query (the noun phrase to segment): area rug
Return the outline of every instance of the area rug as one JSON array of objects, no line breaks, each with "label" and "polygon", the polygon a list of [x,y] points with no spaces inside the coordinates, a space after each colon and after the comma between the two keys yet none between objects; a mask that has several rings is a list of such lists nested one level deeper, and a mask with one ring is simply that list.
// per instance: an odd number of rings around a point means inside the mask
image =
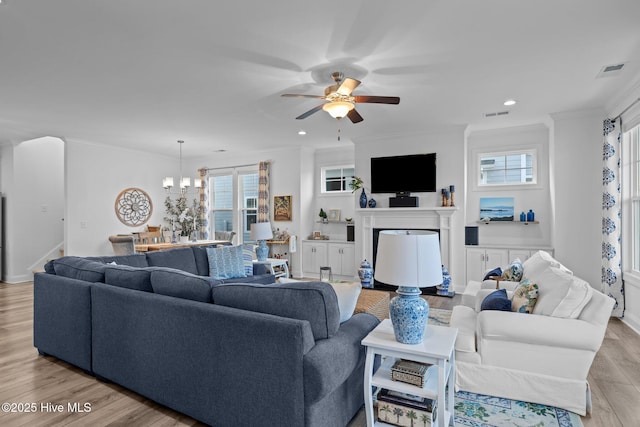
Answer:
[{"label": "area rug", "polygon": [[[467,392],[461,390],[455,394],[454,412],[456,426],[484,427],[501,427],[505,426],[518,427],[579,427],[583,426],[579,415],[562,409],[544,405],[531,403]],[[432,325],[448,326],[451,318],[451,310],[429,308],[428,323]]]}]

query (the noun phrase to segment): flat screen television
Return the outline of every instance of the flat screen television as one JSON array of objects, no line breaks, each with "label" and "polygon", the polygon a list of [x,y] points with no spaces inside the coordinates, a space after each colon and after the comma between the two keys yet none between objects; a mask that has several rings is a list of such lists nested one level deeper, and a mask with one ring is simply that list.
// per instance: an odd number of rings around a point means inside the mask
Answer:
[{"label": "flat screen television", "polygon": [[429,192],[436,192],[436,153],[422,154],[371,158],[371,193],[396,193]]}]

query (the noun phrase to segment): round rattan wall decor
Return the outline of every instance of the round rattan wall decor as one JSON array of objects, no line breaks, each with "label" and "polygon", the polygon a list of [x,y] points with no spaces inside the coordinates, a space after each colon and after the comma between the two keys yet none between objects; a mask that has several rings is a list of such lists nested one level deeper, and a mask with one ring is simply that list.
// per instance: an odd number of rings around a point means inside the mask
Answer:
[{"label": "round rattan wall decor", "polygon": [[152,201],[146,192],[138,188],[127,188],[118,195],[115,202],[115,211],[118,218],[123,224],[132,227],[143,225],[150,219],[153,209]]}]

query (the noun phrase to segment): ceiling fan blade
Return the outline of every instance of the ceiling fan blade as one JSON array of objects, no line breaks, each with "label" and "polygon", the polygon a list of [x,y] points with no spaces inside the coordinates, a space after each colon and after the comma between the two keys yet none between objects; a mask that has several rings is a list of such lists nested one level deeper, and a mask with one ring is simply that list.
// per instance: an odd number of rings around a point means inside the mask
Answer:
[{"label": "ceiling fan blade", "polygon": [[399,104],[400,100],[400,97],[378,96],[355,96],[355,103],[372,103],[393,104]]},{"label": "ceiling fan blade", "polygon": [[346,78],[341,84],[338,88],[336,92],[341,95],[349,96],[355,88],[356,88],[362,83],[358,80],[350,78]]},{"label": "ceiling fan blade", "polygon": [[314,95],[294,94],[283,94],[280,96],[285,97],[295,97],[308,98],[321,99],[325,99],[325,97],[324,96]]},{"label": "ceiling fan blade", "polygon": [[363,121],[363,119],[361,115],[354,109],[351,109],[347,115],[347,116],[354,124]]},{"label": "ceiling fan blade", "polygon": [[304,113],[297,117],[295,118],[298,119],[304,119],[309,116],[321,110],[324,104],[321,104]]}]

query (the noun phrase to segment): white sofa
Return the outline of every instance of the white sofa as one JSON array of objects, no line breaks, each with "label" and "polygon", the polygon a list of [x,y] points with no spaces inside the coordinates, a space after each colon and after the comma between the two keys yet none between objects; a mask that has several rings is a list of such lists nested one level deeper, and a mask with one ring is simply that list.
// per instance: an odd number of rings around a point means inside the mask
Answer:
[{"label": "white sofa", "polygon": [[[483,282],[475,297],[475,306],[462,305],[454,307],[450,325],[459,329],[456,345],[456,389],[559,407],[583,415],[591,410],[590,391],[587,376],[595,355],[601,346],[614,303],[613,299],[593,289],[546,253],[541,251],[523,263],[524,277],[539,287],[538,299],[532,314],[481,309],[483,299],[496,289],[496,282]],[[514,289],[519,283],[501,281],[499,287]]]}]

